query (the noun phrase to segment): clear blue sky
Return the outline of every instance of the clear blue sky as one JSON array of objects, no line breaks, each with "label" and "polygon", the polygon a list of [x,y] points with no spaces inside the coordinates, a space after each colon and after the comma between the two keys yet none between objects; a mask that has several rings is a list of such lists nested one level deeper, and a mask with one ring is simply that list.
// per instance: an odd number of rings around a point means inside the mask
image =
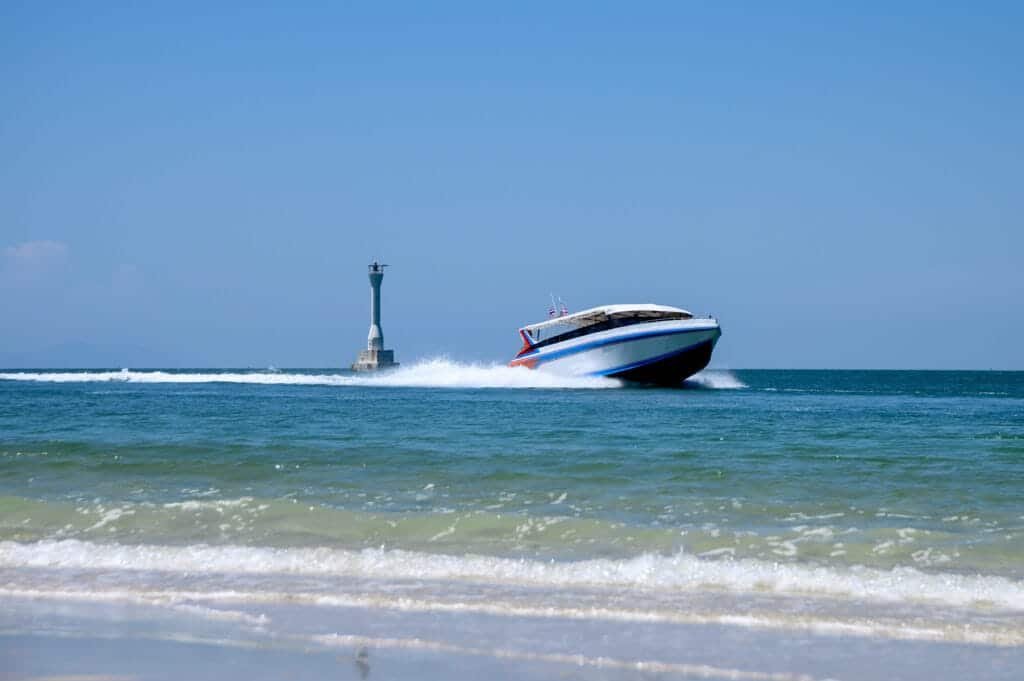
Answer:
[{"label": "clear blue sky", "polygon": [[280,3],[276,9],[224,2],[146,4],[4,2],[0,18],[0,364],[67,366],[343,366],[365,345],[368,310],[366,262],[379,253],[392,265],[384,281],[384,338],[402,362],[443,353],[460,360],[506,360],[517,348],[516,326],[544,318],[551,291],[574,309],[615,302],[659,302],[717,314],[725,331],[713,364],[721,367],[1024,368],[1024,6],[1020,3],[724,3],[517,3],[505,10],[483,9],[483,3]]}]

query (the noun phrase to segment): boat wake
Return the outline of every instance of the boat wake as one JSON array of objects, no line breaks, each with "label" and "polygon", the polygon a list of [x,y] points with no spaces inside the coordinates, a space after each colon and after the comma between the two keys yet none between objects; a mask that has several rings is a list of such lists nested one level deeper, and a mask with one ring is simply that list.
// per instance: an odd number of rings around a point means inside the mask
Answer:
[{"label": "boat wake", "polygon": [[38,372],[18,372],[0,373],[0,380],[67,383],[78,382],[106,382],[188,384],[219,383],[281,385],[392,387],[589,389],[616,388],[622,385],[620,381],[599,377],[574,377],[495,364],[456,362],[444,357],[425,360],[387,372],[369,374],[341,373],[314,373],[276,369],[252,371],[205,371],[201,372],[148,370]]},{"label": "boat wake", "polygon": [[[281,385],[450,388],[606,389],[623,387],[622,381],[603,377],[573,377],[550,372],[495,364],[459,362],[443,357],[420,361],[391,371],[370,374],[342,373],[317,373],[283,370],[275,368],[250,371],[212,370],[200,372],[190,371],[142,370],[123,369],[118,371],[9,372],[0,374],[0,381],[51,382],[55,383],[102,382],[189,384],[218,383]],[[706,370],[687,380],[684,386],[708,389],[737,389],[747,387],[728,371]]]},{"label": "boat wake", "polygon": [[731,390],[748,388],[747,384],[744,383],[731,372],[726,370],[704,370],[684,381],[684,386],[689,387],[705,389],[724,389]]},{"label": "boat wake", "polygon": [[447,358],[432,358],[390,372],[374,375],[345,377],[347,383],[355,385],[405,387],[480,388],[560,388],[583,389],[617,388],[623,385],[618,380],[600,377],[575,377],[497,364],[467,363],[453,361]]}]

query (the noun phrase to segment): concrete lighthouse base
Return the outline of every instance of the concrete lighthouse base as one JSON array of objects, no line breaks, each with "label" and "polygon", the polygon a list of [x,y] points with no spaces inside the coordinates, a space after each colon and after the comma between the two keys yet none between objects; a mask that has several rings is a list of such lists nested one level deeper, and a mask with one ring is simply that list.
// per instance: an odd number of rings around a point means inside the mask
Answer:
[{"label": "concrete lighthouse base", "polygon": [[394,361],[394,350],[368,350],[360,351],[357,361],[350,366],[353,371],[374,371],[399,367],[399,363]]}]

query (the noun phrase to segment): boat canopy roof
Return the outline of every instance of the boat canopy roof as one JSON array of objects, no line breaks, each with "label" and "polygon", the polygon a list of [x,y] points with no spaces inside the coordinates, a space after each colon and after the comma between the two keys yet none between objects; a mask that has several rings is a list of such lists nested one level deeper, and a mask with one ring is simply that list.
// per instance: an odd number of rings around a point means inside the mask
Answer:
[{"label": "boat canopy roof", "polygon": [[522,327],[535,342],[574,329],[578,329],[613,320],[638,320],[685,319],[692,318],[692,314],[685,309],[655,304],[619,304],[596,307]]}]

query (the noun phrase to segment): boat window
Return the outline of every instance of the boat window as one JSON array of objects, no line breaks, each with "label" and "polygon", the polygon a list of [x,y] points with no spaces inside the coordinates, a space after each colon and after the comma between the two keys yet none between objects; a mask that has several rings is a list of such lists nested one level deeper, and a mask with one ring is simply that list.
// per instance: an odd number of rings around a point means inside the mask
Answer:
[{"label": "boat window", "polygon": [[540,341],[538,332],[538,341],[533,347],[537,348],[594,333],[635,324],[657,321],[691,319],[692,315],[679,311],[630,311],[619,313],[614,313],[597,322],[559,333]]}]

